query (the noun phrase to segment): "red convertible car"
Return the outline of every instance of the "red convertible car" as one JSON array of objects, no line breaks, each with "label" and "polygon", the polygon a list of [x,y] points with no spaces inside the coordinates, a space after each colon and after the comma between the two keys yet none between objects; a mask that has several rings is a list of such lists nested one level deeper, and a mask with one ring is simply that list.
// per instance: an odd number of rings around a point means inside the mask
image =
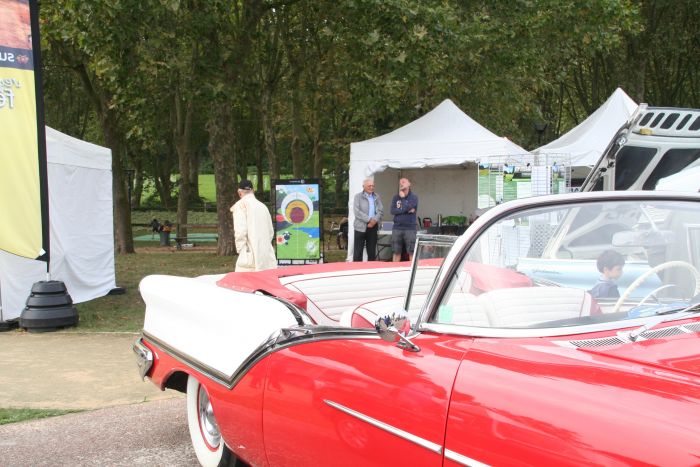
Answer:
[{"label": "red convertible car", "polygon": [[195,278],[148,276],[139,286],[147,307],[143,335],[134,345],[140,372],[158,386],[186,392],[189,429],[195,451],[202,465],[315,466],[600,465],[697,465],[700,461],[700,201],[699,195],[640,192],[595,192],[522,199],[492,208],[458,238],[424,237],[417,244],[413,263],[351,263],[282,268],[270,271]]}]

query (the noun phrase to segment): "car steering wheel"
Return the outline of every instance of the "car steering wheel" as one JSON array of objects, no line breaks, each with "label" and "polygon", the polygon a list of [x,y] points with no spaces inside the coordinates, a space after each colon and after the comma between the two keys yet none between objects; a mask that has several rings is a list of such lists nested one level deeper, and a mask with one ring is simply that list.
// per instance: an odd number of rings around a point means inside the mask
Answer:
[{"label": "car steering wheel", "polygon": [[647,271],[640,276],[628,286],[622,296],[617,300],[611,313],[618,312],[622,305],[632,293],[634,291],[649,277],[661,271],[672,268],[678,267],[683,268],[691,272],[695,280],[695,288],[694,295],[700,294],[700,272],[690,263],[683,261],[669,261],[660,264]]}]

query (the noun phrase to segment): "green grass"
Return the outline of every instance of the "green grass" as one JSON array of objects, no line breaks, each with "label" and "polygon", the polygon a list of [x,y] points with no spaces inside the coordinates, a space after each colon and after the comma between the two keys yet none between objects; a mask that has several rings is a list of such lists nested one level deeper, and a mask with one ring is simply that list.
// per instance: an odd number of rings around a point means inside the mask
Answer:
[{"label": "green grass", "polygon": [[325,262],[329,263],[334,262],[344,262],[346,258],[347,254],[347,250],[340,250],[334,249],[336,250],[329,250],[324,252],[324,256]]},{"label": "green grass", "polygon": [[[198,180],[200,197],[204,198],[208,201],[215,202],[216,198],[215,180],[213,174],[200,174]],[[270,178],[268,174],[263,174],[263,191],[270,191]],[[252,181],[255,188],[257,189],[257,176],[255,172],[248,173],[248,179]],[[289,179],[293,177],[290,174],[280,176],[284,179]]]},{"label": "green grass", "polygon": [[80,412],[80,410],[68,410],[46,409],[13,408],[0,408],[0,425],[19,422],[22,421],[37,419],[63,415],[70,413]]},{"label": "green grass", "polygon": [[[215,178],[214,174],[201,174],[198,176],[199,192],[199,196],[208,202],[212,203],[216,203],[216,195]],[[154,185],[150,184],[144,188],[143,196],[146,197],[152,196],[155,192]],[[270,191],[270,180],[269,175],[263,175],[263,191]],[[255,184],[257,183],[257,177],[255,173],[251,173],[249,176],[250,180]],[[177,176],[172,179],[177,180]]]},{"label": "green grass", "polygon": [[312,237],[307,233],[302,230],[305,226],[315,227],[319,225],[319,216],[318,212],[314,212],[304,224],[294,225],[285,223],[286,227],[281,229],[276,232],[276,237],[281,237],[284,233],[288,233],[288,239],[283,243],[277,243],[277,257],[280,259],[309,259],[318,258],[320,245],[320,241],[318,237]]},{"label": "green grass", "polygon": [[[213,250],[199,251],[176,251],[171,247],[156,248],[158,244],[157,240],[151,242],[137,242],[137,249],[140,253],[128,255],[116,255],[115,262],[117,285],[126,289],[126,293],[122,295],[110,295],[78,304],[79,326],[66,329],[67,332],[138,332],[143,328],[144,304],[138,291],[138,284],[143,277],[152,274],[165,274],[192,277],[208,274],[218,274],[233,271],[235,264],[236,256],[217,256]],[[334,262],[345,261],[346,250],[330,250],[325,252],[326,262]]]},{"label": "green grass", "polygon": [[117,255],[115,264],[116,270],[117,285],[126,288],[126,293],[122,295],[110,295],[77,305],[79,317],[79,326],[67,329],[68,332],[81,331],[101,332],[116,331],[139,331],[143,328],[144,304],[138,291],[138,284],[143,277],[152,274],[167,274],[191,277],[207,274],[225,273],[233,270],[235,257],[229,256],[225,257],[217,256],[215,252],[175,251],[165,247],[163,252],[151,252],[128,255]]},{"label": "green grass", "polygon": [[200,197],[212,203],[216,203],[216,195],[215,178],[213,174],[200,174],[198,178],[199,189],[199,193]]},{"label": "green grass", "polygon": [[[199,192],[200,197],[211,203],[216,203],[216,195],[215,178],[214,174],[200,174],[198,178]],[[269,175],[263,175],[263,191],[270,191],[270,182]],[[253,182],[254,186],[257,182],[257,177],[255,173],[249,174],[249,179]]]}]

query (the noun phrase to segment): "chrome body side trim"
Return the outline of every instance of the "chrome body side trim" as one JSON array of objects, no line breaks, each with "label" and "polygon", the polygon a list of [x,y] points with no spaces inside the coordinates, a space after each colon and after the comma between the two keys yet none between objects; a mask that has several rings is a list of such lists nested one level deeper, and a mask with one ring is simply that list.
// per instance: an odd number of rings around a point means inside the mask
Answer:
[{"label": "chrome body side trim", "polygon": [[475,467],[489,467],[489,464],[485,464],[450,450],[445,449],[445,457],[453,461],[461,464],[466,466]]},{"label": "chrome body side trim", "polygon": [[148,347],[143,344],[142,337],[139,337],[134,343],[132,347],[133,350],[136,355],[136,361],[142,381],[148,373],[153,363],[153,355],[151,351]]},{"label": "chrome body side trim", "polygon": [[345,413],[385,431],[425,448],[437,454],[442,454],[442,445],[429,441],[410,433],[363,414],[354,410],[332,401],[324,399],[325,403],[330,406]]},{"label": "chrome body side trim", "polygon": [[142,337],[150,341],[177,360],[229,389],[233,388],[254,365],[268,355],[279,350],[298,344],[324,340],[345,339],[380,339],[374,329],[366,329],[326,326],[306,325],[280,329],[275,332],[255,350],[249,356],[231,375],[224,374],[180,351],[154,336],[144,331]]}]

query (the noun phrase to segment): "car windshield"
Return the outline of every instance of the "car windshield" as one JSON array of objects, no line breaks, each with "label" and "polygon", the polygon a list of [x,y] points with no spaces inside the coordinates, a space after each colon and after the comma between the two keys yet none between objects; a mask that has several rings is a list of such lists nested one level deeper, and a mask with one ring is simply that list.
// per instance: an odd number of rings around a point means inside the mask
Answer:
[{"label": "car windshield", "polygon": [[668,310],[681,309],[700,302],[700,211],[694,202],[653,201],[649,202],[615,200],[587,202],[527,210],[497,221],[479,235],[459,263],[435,313],[428,320],[435,323],[494,328],[557,328],[618,321],[623,328],[626,320],[661,314]]}]

